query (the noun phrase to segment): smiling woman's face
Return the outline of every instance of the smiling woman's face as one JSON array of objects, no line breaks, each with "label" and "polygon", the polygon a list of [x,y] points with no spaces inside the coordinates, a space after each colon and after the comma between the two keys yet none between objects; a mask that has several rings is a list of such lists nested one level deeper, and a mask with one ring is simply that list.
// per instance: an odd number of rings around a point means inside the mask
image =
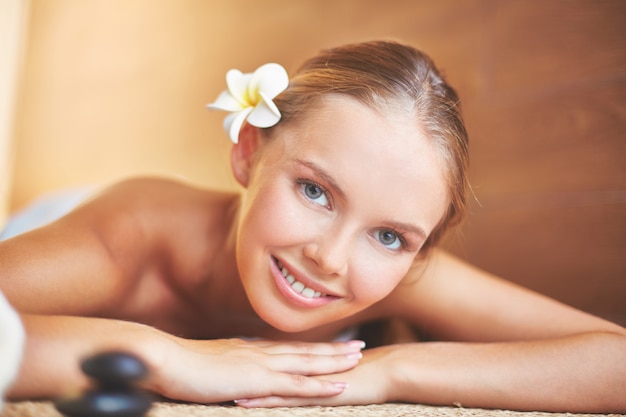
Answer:
[{"label": "smiling woman's face", "polygon": [[411,117],[406,115],[382,115],[351,98],[343,96],[327,96],[312,114],[297,123],[278,128],[271,139],[262,141],[253,160],[245,197],[242,204],[237,244],[237,261],[243,285],[256,313],[274,327],[287,332],[303,331],[357,313],[388,295],[406,274],[422,244],[441,219],[448,204],[447,189],[441,158],[419,130]]}]

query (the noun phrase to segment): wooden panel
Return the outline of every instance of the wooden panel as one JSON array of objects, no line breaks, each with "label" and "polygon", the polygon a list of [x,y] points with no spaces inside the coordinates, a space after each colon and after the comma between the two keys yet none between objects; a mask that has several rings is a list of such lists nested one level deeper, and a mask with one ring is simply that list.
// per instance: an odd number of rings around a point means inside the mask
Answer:
[{"label": "wooden panel", "polygon": [[525,0],[499,1],[492,1],[485,20],[490,28],[487,47],[491,52],[489,65],[492,77],[492,91],[496,93],[515,92],[524,94],[534,90],[544,90],[589,80],[607,78],[623,74],[626,64],[626,2],[619,0],[555,0],[540,2],[530,2]]},{"label": "wooden panel", "polygon": [[472,164],[472,180],[479,194],[488,195],[495,193],[510,194],[536,192],[542,193],[599,190],[626,190],[626,138],[626,81],[596,85],[545,95],[514,100],[472,103],[467,115],[470,128]]},{"label": "wooden panel", "polygon": [[325,0],[322,18],[332,33],[331,39],[333,44],[382,38],[396,39],[407,42],[427,52],[447,75],[450,82],[465,96],[474,95],[483,88],[481,74],[481,52],[484,34],[481,23],[483,12],[483,0],[448,0],[444,1],[414,0],[392,0],[385,2],[378,0],[357,0],[343,1]]}]

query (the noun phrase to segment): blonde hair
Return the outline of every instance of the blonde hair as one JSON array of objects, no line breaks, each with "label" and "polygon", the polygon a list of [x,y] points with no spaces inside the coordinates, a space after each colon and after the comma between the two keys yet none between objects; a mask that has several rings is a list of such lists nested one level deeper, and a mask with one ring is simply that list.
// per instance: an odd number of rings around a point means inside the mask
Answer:
[{"label": "blonde hair", "polygon": [[288,124],[297,120],[326,94],[342,94],[350,96],[371,108],[383,111],[390,106],[400,106],[413,114],[417,121],[416,125],[432,142],[440,152],[447,170],[449,205],[439,224],[433,230],[422,249],[428,249],[438,242],[447,228],[459,223],[465,215],[469,187],[467,172],[469,162],[468,147],[468,136],[461,116],[459,99],[454,89],[447,84],[442,75],[428,56],[413,47],[390,41],[374,41],[347,45],[326,50],[305,62],[290,81],[289,87],[274,100],[282,115],[280,125]]}]

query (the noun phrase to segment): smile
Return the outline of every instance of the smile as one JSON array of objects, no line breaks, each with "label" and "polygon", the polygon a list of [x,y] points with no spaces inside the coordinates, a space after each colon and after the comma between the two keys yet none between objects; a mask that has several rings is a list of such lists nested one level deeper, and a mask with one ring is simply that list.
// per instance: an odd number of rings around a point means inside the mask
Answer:
[{"label": "smile", "polygon": [[305,286],[305,284],[295,279],[293,275],[284,267],[278,259],[274,258],[276,264],[284,277],[294,291],[298,293],[307,298],[318,298],[326,295],[311,288]]}]

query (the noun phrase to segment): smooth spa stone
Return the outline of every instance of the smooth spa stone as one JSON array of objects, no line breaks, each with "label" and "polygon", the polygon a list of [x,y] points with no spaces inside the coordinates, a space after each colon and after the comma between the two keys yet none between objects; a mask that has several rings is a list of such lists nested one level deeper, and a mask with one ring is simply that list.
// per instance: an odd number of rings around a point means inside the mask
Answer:
[{"label": "smooth spa stone", "polygon": [[95,391],[89,391],[80,397],[71,399],[66,399],[55,402],[56,409],[64,415],[68,417],[140,417],[145,415],[152,405],[152,398],[144,392],[129,389],[122,391],[109,391],[105,390]]},{"label": "smooth spa stone", "polygon": [[84,373],[96,381],[102,388],[124,388],[144,378],[148,374],[148,370],[145,364],[138,358],[131,354],[123,352],[105,352],[88,358],[82,362],[81,367]]}]

